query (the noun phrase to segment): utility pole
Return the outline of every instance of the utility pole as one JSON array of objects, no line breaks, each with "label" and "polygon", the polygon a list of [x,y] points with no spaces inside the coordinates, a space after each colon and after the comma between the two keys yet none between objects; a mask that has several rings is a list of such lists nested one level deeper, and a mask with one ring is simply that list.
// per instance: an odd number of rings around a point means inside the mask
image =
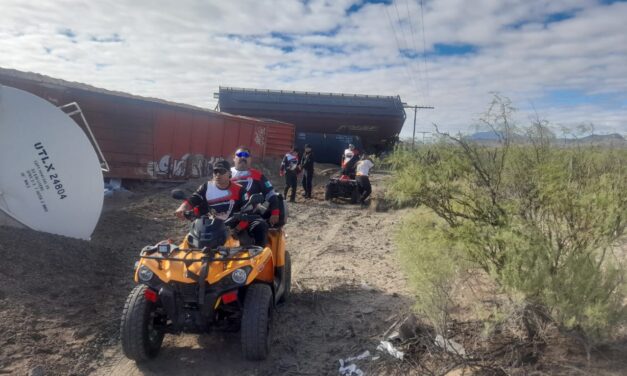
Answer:
[{"label": "utility pole", "polygon": [[[434,107],[430,106],[419,106],[415,105],[413,106],[405,104],[403,104],[404,109],[405,108],[413,108],[414,110],[414,122],[413,126],[412,145],[412,149],[414,148],[415,144],[416,123],[417,111],[417,109],[434,109]],[[424,132],[423,134],[423,143],[424,141]]]},{"label": "utility pole", "polygon": [[416,132],[422,134],[422,141],[424,145],[425,142],[425,136],[426,134],[430,134],[433,132],[420,131],[422,132]]}]

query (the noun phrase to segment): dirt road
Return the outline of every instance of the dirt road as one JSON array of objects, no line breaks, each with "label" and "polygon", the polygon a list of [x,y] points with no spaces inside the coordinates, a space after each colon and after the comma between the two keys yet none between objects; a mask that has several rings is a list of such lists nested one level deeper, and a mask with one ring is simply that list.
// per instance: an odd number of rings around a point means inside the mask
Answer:
[{"label": "dirt road", "polygon": [[[128,360],[121,354],[118,331],[119,319],[125,298],[132,287],[132,267],[140,248],[164,238],[180,239],[187,226],[173,218],[172,213],[177,203],[168,197],[169,188],[140,188],[133,197],[109,200],[91,243],[24,230],[0,228],[0,250],[3,261],[0,268],[0,373],[20,374],[107,375],[227,375],[337,375],[341,360],[358,355],[368,349],[373,356],[382,334],[411,307],[411,299],[394,255],[392,235],[400,219],[398,212],[377,212],[352,205],[329,203],[322,200],[322,185],[317,186],[314,199],[290,204],[290,219],[286,227],[293,266],[293,294],[290,301],[277,307],[273,323],[271,356],[264,362],[248,362],[242,359],[238,333],[167,336],[159,358],[142,366]],[[370,357],[357,363],[364,372],[377,366],[377,361]],[[377,175],[374,179],[376,188],[382,177]]]}]

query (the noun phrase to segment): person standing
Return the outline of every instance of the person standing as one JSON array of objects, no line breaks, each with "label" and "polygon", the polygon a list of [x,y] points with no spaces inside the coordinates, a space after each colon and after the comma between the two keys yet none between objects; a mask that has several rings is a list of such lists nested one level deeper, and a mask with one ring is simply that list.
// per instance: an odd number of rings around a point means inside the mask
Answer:
[{"label": "person standing", "polygon": [[371,185],[369,179],[369,170],[375,165],[367,154],[363,154],[360,161],[356,165],[356,179],[358,187],[360,194],[360,202],[362,206],[366,205],[365,201],[370,195],[372,191]]},{"label": "person standing", "polygon": [[284,196],[287,197],[288,192],[290,188],[292,189],[290,198],[290,202],[295,202],[296,193],[297,185],[297,177],[298,173],[299,165],[298,153],[295,147],[292,147],[291,151],[286,154],[285,155],[282,161],[280,169],[280,175],[285,177],[285,185]]},{"label": "person standing", "polygon": [[312,198],[312,190],[314,170],[314,157],[312,149],[309,144],[305,144],[304,149],[304,153],[300,162],[300,168],[303,172],[302,180],[302,184],[305,198]]}]

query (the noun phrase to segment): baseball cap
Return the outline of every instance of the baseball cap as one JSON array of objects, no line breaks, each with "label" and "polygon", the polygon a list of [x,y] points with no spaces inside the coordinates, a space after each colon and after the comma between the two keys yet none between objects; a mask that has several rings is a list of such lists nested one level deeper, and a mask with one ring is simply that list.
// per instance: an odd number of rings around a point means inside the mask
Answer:
[{"label": "baseball cap", "polygon": [[231,167],[228,161],[224,160],[222,160],[215,162],[213,165],[213,169],[223,169],[230,170]]}]

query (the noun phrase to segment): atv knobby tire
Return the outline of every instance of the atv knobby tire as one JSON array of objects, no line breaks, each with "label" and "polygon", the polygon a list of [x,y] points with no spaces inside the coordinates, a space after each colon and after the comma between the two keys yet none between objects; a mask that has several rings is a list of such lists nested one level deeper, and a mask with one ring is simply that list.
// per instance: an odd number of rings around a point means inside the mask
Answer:
[{"label": "atv knobby tire", "polygon": [[289,252],[285,251],[284,274],[282,283],[284,284],[284,290],[279,300],[279,304],[285,302],[289,299],[291,287],[291,260]]},{"label": "atv knobby tire", "polygon": [[124,306],[120,328],[122,348],[124,353],[128,358],[139,362],[154,358],[159,352],[164,336],[164,332],[153,328],[155,317],[156,304],[149,301],[144,296],[147,286],[140,284],[135,287],[129,295]]},{"label": "atv knobby tire", "polygon": [[360,198],[360,193],[358,187],[353,187],[353,191],[351,192],[350,203],[352,204],[357,204]]},{"label": "atv knobby tire", "polygon": [[325,188],[325,193],[324,198],[326,201],[330,201],[333,197],[331,185],[329,184],[327,184]]},{"label": "atv knobby tire", "polygon": [[241,324],[241,339],[243,355],[248,360],[264,360],[268,356],[270,337],[270,325],[273,306],[272,302],[273,298],[272,289],[267,284],[258,283],[249,286],[246,293]]}]

